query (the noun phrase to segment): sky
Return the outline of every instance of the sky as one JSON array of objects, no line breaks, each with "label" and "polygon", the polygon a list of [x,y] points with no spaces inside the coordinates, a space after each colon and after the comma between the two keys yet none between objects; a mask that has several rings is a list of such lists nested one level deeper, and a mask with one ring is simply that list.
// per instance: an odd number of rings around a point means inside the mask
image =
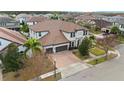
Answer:
[{"label": "sky", "polygon": [[14,11],[20,11],[18,10],[23,11],[21,10],[30,11],[28,10],[32,11],[34,10],[35,11],[73,11],[84,12],[101,11],[124,11],[124,0],[0,0],[0,11],[7,11],[5,10]]}]

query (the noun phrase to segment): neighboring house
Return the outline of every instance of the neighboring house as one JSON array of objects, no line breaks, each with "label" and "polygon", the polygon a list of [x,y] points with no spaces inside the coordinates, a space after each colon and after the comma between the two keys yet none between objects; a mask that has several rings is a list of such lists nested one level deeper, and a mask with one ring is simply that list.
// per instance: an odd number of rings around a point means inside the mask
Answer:
[{"label": "neighboring house", "polygon": [[0,17],[0,27],[8,28],[9,29],[19,31],[20,27],[20,25],[19,21],[17,21],[9,17]]},{"label": "neighboring house", "polygon": [[81,43],[84,37],[88,36],[89,32],[88,33],[88,29],[85,28],[73,23],[69,22],[67,22],[59,20],[47,20],[49,21],[45,21],[32,26],[30,30],[30,35],[31,39],[32,37],[36,38],[40,40],[43,47],[47,53],[53,53],[61,51],[70,49],[78,47]]},{"label": "neighboring house", "polygon": [[26,40],[27,39],[18,32],[14,31],[12,31],[12,30],[1,27],[0,28],[0,52],[4,52],[2,51],[6,50],[7,46],[12,43],[14,43],[18,45],[19,47],[19,52],[24,51],[25,50],[25,46],[24,48],[23,45]]},{"label": "neighboring house", "polygon": [[28,14],[20,14],[16,16],[16,20],[20,22],[20,23],[25,22],[32,16]]},{"label": "neighboring house", "polygon": [[90,20],[95,19],[94,15],[93,17],[91,13],[85,13],[87,14],[80,15],[76,17],[75,18],[76,22],[82,21],[83,22],[88,22]]},{"label": "neighboring house", "polygon": [[100,28],[107,28],[108,26],[112,26],[112,22],[105,21],[105,20],[94,19],[89,22],[89,23],[93,25],[98,26]]},{"label": "neighboring house", "polygon": [[100,20],[104,20],[108,17],[107,16],[100,14],[96,13],[92,13],[92,16],[96,17],[94,18]]},{"label": "neighboring house", "polygon": [[124,19],[122,20],[118,20],[117,22],[117,20],[113,22],[113,26],[117,26],[120,30],[123,35],[124,33]]},{"label": "neighboring house", "polygon": [[112,22],[123,20],[124,20],[124,17],[123,17],[119,15],[115,16],[109,16],[104,20]]},{"label": "neighboring house", "polygon": [[77,16],[79,16],[79,14],[77,13],[68,13],[64,14],[61,14],[61,15],[64,21],[65,20],[73,19]]},{"label": "neighboring house", "polygon": [[29,26],[34,25],[40,22],[42,22],[46,20],[47,20],[49,19],[43,16],[33,16],[29,18],[26,22]]},{"label": "neighboring house", "polygon": [[92,13],[85,13],[82,15],[78,15],[80,16],[75,17],[76,22],[82,21],[83,22],[90,22],[88,21],[96,19],[99,20],[103,20],[107,17],[106,16],[98,14]]}]

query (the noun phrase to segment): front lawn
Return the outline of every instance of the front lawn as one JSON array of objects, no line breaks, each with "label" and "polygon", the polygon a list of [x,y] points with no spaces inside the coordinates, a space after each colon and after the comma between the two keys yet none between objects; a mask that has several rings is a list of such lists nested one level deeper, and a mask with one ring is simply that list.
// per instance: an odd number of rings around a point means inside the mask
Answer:
[{"label": "front lawn", "polygon": [[124,44],[124,36],[119,35],[117,38],[118,43],[123,44]]},{"label": "front lawn", "polygon": [[90,56],[82,56],[78,50],[74,50],[73,53],[75,56],[82,60],[84,60],[90,58]]},{"label": "front lawn", "polygon": [[88,64],[95,65],[106,61],[105,57],[101,57],[103,58],[97,58],[99,59],[88,62]]},{"label": "front lawn", "polygon": [[109,54],[108,59],[107,59],[104,57],[99,58],[95,60],[93,60],[89,62],[88,63],[88,64],[95,65],[103,62],[107,62],[106,61],[111,59],[117,56],[116,54]]},{"label": "front lawn", "polygon": [[105,51],[99,48],[95,47],[93,48],[91,48],[90,51],[91,53],[97,56],[102,55],[106,54],[105,53]]},{"label": "front lawn", "polygon": [[40,54],[35,57],[36,58],[33,57],[25,61],[25,67],[24,67],[17,72],[12,72],[4,73],[3,76],[3,80],[8,81],[21,81],[24,80],[22,81],[26,80],[30,80],[39,76],[46,73],[54,70],[54,67],[52,62],[50,61],[52,60],[50,60],[45,56],[42,54]]},{"label": "front lawn", "polygon": [[61,73],[57,73],[56,76],[56,77],[53,75],[44,79],[41,80],[43,81],[56,81],[61,79]]}]

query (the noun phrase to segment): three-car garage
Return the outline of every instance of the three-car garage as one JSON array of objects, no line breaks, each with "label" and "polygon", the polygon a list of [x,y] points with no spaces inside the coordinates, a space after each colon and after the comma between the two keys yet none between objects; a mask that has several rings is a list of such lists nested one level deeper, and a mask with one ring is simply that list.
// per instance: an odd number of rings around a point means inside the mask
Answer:
[{"label": "three-car garage", "polygon": [[49,46],[45,47],[46,54],[47,53],[54,53],[62,51],[68,50],[69,44],[70,43],[66,43],[66,44],[57,45],[51,46],[47,47]]}]

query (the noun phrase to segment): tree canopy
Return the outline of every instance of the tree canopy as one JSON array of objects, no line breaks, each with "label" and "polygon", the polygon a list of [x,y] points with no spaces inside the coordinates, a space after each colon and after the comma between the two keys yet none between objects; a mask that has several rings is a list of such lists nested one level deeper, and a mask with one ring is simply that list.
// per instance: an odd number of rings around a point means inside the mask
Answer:
[{"label": "tree canopy", "polygon": [[87,37],[85,37],[82,42],[78,49],[80,53],[80,54],[84,56],[89,55],[89,49],[92,45],[90,44],[92,44],[91,40]]},{"label": "tree canopy", "polygon": [[22,67],[22,64],[23,54],[18,52],[19,49],[18,48],[16,45],[12,43],[12,44],[9,45],[7,49],[7,52],[3,54],[0,55],[0,60],[2,61],[4,69],[6,72],[15,71],[16,71]]},{"label": "tree canopy", "polygon": [[21,26],[20,30],[26,33],[30,32],[29,31],[29,28],[27,24],[26,23],[22,23]]},{"label": "tree canopy", "polygon": [[26,47],[25,54],[26,54],[30,49],[33,54],[37,53],[35,52],[41,52],[41,44],[38,40],[34,38],[31,38],[27,40],[24,45]]},{"label": "tree canopy", "polygon": [[111,29],[111,33],[115,34],[119,34],[120,32],[119,28],[117,26],[113,26]]}]

